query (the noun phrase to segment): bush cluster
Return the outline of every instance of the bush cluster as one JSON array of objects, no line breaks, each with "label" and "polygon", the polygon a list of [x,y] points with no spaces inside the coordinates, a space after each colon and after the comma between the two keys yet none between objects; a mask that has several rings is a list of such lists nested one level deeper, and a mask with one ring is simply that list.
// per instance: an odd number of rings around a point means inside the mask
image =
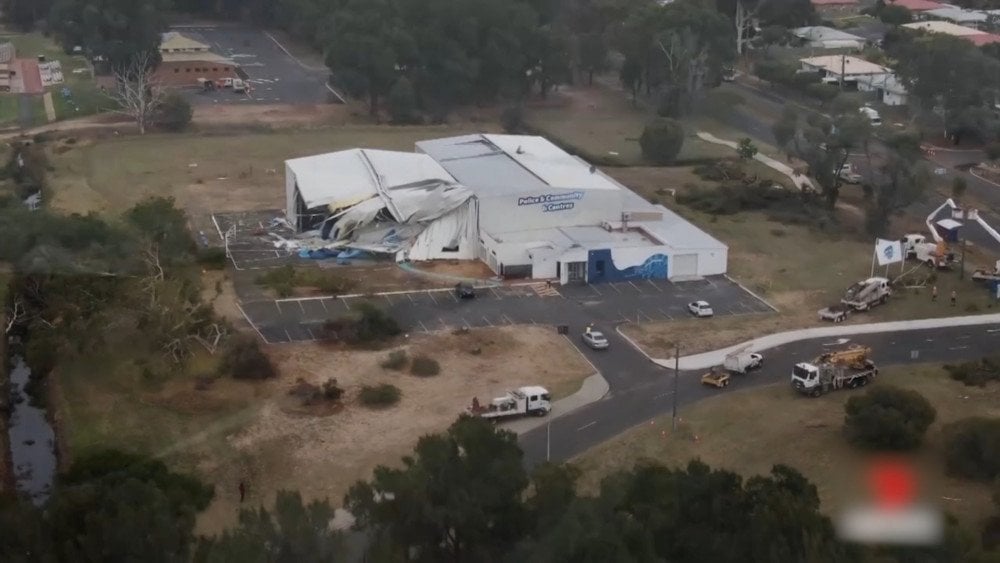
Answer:
[{"label": "bush cluster", "polygon": [[380,363],[380,366],[385,369],[390,369],[399,371],[405,368],[409,360],[405,350],[396,350],[389,353],[388,357]]},{"label": "bush cluster", "polygon": [[351,314],[337,319],[332,319],[325,322],[321,331],[322,338],[327,341],[351,344],[372,344],[384,341],[399,335],[402,331],[397,321],[381,309],[370,303],[365,302],[356,307]]},{"label": "bush cluster", "polygon": [[945,458],[947,472],[950,476],[986,481],[994,481],[1000,474],[1000,418],[973,417],[950,424],[944,428]]},{"label": "bush cluster", "polygon": [[892,386],[880,386],[863,395],[850,397],[845,406],[844,432],[851,443],[862,447],[880,450],[906,450],[915,448],[920,445],[927,430],[936,418],[936,411],[927,399],[917,392]]},{"label": "bush cluster", "polygon": [[267,379],[277,375],[277,371],[270,359],[261,349],[259,342],[256,338],[248,335],[235,335],[229,340],[223,351],[218,368],[220,374],[229,376],[239,379]]},{"label": "bush cluster", "polygon": [[952,379],[959,381],[968,386],[976,386],[983,387],[988,382],[1000,379],[1000,358],[991,358],[987,357],[977,361],[966,362],[955,365],[945,365],[944,368],[949,374]]},{"label": "bush cluster", "polygon": [[387,407],[395,404],[401,399],[401,390],[390,384],[381,384],[373,386],[363,386],[359,394],[359,399],[363,405],[376,408],[381,407]]},{"label": "bush cluster", "polygon": [[423,377],[428,377],[438,375],[440,372],[440,365],[438,361],[425,355],[419,355],[413,357],[410,369],[411,374]]},{"label": "bush cluster", "polygon": [[271,270],[257,277],[256,283],[271,289],[280,297],[287,297],[292,295],[296,287],[309,287],[314,288],[326,294],[337,295],[349,290],[355,285],[352,280],[317,269],[298,269],[289,265]]}]

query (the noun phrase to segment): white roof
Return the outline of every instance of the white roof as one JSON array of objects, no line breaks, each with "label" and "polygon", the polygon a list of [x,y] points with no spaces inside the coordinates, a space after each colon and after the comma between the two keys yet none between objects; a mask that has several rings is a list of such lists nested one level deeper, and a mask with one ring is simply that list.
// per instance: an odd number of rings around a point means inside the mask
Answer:
[{"label": "white roof", "polygon": [[925,11],[924,14],[960,23],[978,23],[987,21],[987,15],[981,12],[968,10],[956,7],[944,7]]},{"label": "white roof", "polygon": [[521,387],[517,390],[529,395],[536,395],[549,394],[548,390],[543,387],[539,386],[524,386],[526,387]]},{"label": "white roof", "polygon": [[491,142],[519,164],[550,186],[577,189],[617,190],[619,187],[607,181],[602,175],[594,173],[589,165],[567,153],[543,137],[535,136],[486,134],[482,136]]},{"label": "white roof", "polygon": [[336,208],[346,207],[372,198],[379,194],[379,186],[386,190],[429,181],[455,182],[454,178],[431,157],[423,154],[367,149],[353,149],[288,160],[285,165],[294,173],[299,192],[308,208],[326,205]]},{"label": "white roof", "polygon": [[[906,88],[893,73],[889,75],[878,75],[862,77],[858,79],[859,83],[867,84],[875,88],[879,88],[888,92],[898,94],[907,94]],[[872,108],[860,108],[863,110]]]},{"label": "white roof", "polygon": [[952,230],[962,226],[962,223],[953,219],[949,218],[944,218],[946,219],[939,220],[936,224],[948,230]]},{"label": "white roof", "polygon": [[805,65],[822,69],[829,73],[839,75],[843,70],[844,75],[855,75],[878,74],[891,73],[890,69],[857,57],[842,55],[828,55],[801,59],[800,61]]},{"label": "white roof", "polygon": [[796,36],[806,40],[819,42],[824,41],[856,41],[865,42],[864,38],[832,28],[823,26],[808,26],[795,29],[791,32]]},{"label": "white roof", "polygon": [[902,26],[907,28],[927,31],[933,33],[940,33],[960,37],[983,34],[982,31],[948,22],[944,21],[935,20],[933,21],[924,21],[905,24]]}]

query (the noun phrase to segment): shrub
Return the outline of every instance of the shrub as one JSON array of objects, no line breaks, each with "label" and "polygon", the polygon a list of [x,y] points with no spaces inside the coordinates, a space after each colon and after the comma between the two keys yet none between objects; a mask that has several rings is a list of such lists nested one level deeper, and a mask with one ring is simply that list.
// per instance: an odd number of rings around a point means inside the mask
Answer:
[{"label": "shrub", "polygon": [[396,350],[391,352],[390,352],[387,358],[381,362],[380,366],[385,369],[400,370],[404,369],[408,361],[408,358],[405,350]]},{"label": "shrub", "polygon": [[994,161],[1000,159],[1000,141],[994,141],[986,145],[985,150],[986,155],[989,160]]},{"label": "shrub", "polygon": [[364,385],[359,394],[359,399],[364,406],[373,407],[387,407],[397,403],[401,397],[401,390],[390,384],[381,384],[374,386]]},{"label": "shrub", "polygon": [[340,387],[336,378],[331,377],[323,383],[322,390],[323,397],[327,400],[332,401],[337,401],[344,395],[344,389]]},{"label": "shrub", "polygon": [[644,158],[657,164],[663,165],[671,163],[680,151],[684,140],[684,131],[680,123],[675,120],[666,118],[657,118],[650,122],[645,128],[640,138],[640,144]]},{"label": "shrub", "polygon": [[747,160],[752,159],[758,153],[758,149],[751,139],[748,136],[740,140],[737,148],[737,152],[742,160]]},{"label": "shrub", "polygon": [[912,449],[920,445],[926,431],[936,418],[936,412],[932,405],[920,394],[914,391],[891,386],[881,386],[863,395],[851,397],[845,405],[845,415],[844,431],[849,441],[857,446],[882,450],[903,450]]},{"label": "shrub", "polygon": [[238,379],[266,379],[276,376],[277,372],[269,357],[261,350],[259,342],[256,338],[246,335],[236,335],[229,340],[225,347],[218,368],[220,375],[228,375]]},{"label": "shrub", "polygon": [[424,377],[434,376],[440,374],[440,365],[438,361],[425,355],[418,355],[413,358],[410,370],[411,374]]},{"label": "shrub", "polygon": [[1000,419],[994,418],[972,417],[947,425],[944,429],[945,455],[946,470],[950,476],[986,481],[995,480],[1000,474]]},{"label": "shrub", "polygon": [[182,94],[175,92],[170,92],[164,98],[154,116],[154,123],[159,127],[166,130],[176,132],[182,131],[187,128],[191,121],[193,113],[191,105]]},{"label": "shrub", "polygon": [[196,260],[198,264],[207,269],[216,270],[221,270],[225,268],[227,260],[225,249],[217,247],[210,247],[206,248],[202,248],[197,251]]},{"label": "shrub", "polygon": [[968,386],[976,386],[983,387],[988,381],[1000,380],[1000,358],[984,358],[978,361],[966,362],[956,365],[945,365],[944,368],[949,374],[952,379],[959,381]]},{"label": "shrub", "polygon": [[395,319],[371,303],[363,302],[351,314],[337,319],[332,319],[325,322],[322,328],[322,336],[324,340],[352,344],[370,344],[386,340],[392,337],[399,335],[402,331]]},{"label": "shrub", "polygon": [[901,25],[909,23],[913,20],[913,15],[911,11],[904,6],[898,5],[885,5],[879,10],[878,17],[884,23],[890,25]]}]

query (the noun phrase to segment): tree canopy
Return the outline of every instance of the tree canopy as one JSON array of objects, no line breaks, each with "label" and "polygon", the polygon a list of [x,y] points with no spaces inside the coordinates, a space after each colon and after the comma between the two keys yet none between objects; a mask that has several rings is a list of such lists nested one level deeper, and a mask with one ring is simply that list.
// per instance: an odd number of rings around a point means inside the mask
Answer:
[{"label": "tree canopy", "polygon": [[79,45],[93,57],[103,57],[114,69],[126,64],[138,53],[158,54],[161,33],[166,30],[166,11],[170,5],[170,0],[56,0],[49,15],[49,25],[59,43],[68,51]]}]

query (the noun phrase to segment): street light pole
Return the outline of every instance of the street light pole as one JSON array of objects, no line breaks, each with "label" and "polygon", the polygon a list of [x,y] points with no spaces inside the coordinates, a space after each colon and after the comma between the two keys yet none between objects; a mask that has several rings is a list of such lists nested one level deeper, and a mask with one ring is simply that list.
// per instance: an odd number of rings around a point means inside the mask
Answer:
[{"label": "street light pole", "polygon": [[678,376],[679,370],[679,343],[675,343],[675,366],[673,383],[672,416],[672,431],[676,431],[677,407]]},{"label": "street light pole", "polygon": [[960,241],[961,247],[960,270],[960,280],[964,280],[965,266],[966,245],[965,230],[968,216],[968,212],[966,208],[962,207],[960,216],[962,221]]}]

